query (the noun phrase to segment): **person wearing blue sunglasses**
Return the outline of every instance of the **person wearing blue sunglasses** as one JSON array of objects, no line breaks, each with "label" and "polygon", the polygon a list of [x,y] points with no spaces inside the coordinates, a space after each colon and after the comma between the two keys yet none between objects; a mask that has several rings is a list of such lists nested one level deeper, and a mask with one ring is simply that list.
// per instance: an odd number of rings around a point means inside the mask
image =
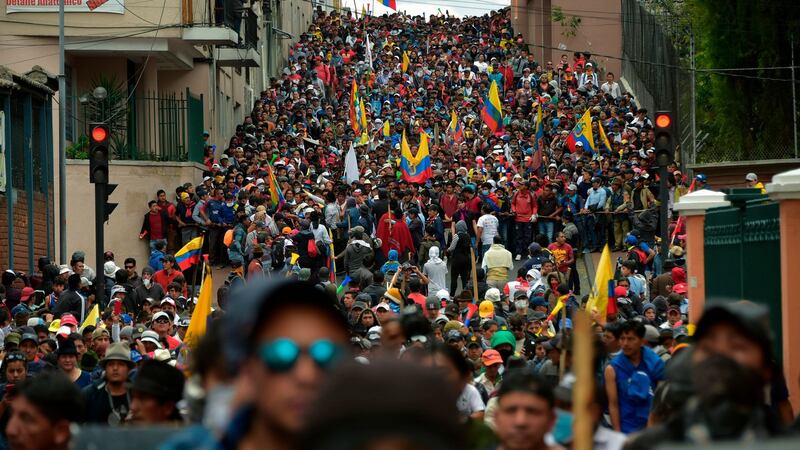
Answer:
[{"label": "person wearing blue sunglasses", "polygon": [[243,399],[219,442],[207,428],[189,439],[196,443],[214,441],[223,448],[291,448],[311,411],[319,387],[334,366],[351,358],[350,351],[348,326],[334,298],[306,282],[285,280],[277,281],[265,279],[250,283],[243,289],[231,291],[230,306],[223,327],[226,346],[225,355],[234,373],[238,374],[233,383],[237,390],[235,398]]}]

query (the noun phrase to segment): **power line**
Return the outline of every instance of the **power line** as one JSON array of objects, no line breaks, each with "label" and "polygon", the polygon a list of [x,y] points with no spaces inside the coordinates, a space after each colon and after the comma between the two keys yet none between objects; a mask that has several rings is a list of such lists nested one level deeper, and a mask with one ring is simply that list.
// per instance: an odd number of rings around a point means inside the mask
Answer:
[{"label": "power line", "polygon": [[[156,41],[158,36],[158,30],[157,28],[149,49],[147,55],[143,64],[139,75],[125,102],[127,104],[135,93],[138,86],[142,79],[153,50]],[[160,14],[158,26],[160,27],[163,17],[166,5],[167,0],[163,0],[162,9]],[[120,113],[118,112],[106,119],[102,121],[105,123],[109,123],[113,119]]]}]

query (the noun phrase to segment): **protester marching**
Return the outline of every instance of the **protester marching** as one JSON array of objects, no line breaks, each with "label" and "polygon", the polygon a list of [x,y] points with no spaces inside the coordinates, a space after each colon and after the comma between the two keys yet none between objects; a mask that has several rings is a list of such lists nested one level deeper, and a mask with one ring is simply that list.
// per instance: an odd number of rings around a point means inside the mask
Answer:
[{"label": "protester marching", "polygon": [[[760,305],[744,302],[719,303],[689,324],[685,226],[672,205],[708,180],[700,173],[690,180],[672,163],[664,179],[655,169],[654,135],[649,113],[585,52],[562,55],[558,61],[538,61],[514,28],[508,8],[479,17],[372,15],[317,10],[309,29],[291,48],[288,65],[264,90],[226,145],[206,144],[203,183],[156,187],[152,199],[141,199],[144,214],[139,238],[151,253],[147,262],[106,251],[103,267],[88,267],[84,252],[75,252],[65,267],[40,258],[38,274],[4,271],[2,279],[2,443],[11,449],[68,448],[74,423],[112,427],[169,425],[161,448],[425,448],[436,449],[651,448],[660,443],[705,444],[717,440],[765,439],[797,430],[790,404],[783,374]],[[587,285],[579,277],[578,261],[599,261]],[[663,183],[668,186],[669,203],[662,209],[656,194]],[[669,229],[660,229],[660,210],[668,214]],[[755,174],[746,175],[751,186],[763,189]],[[94,292],[104,289],[104,304],[94,303]],[[213,277],[228,274],[215,291]]]}]

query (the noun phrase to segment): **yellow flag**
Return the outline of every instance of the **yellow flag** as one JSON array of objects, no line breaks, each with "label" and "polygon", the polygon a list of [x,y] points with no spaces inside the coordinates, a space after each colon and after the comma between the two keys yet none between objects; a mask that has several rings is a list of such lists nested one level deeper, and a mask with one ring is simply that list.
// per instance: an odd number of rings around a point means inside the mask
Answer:
[{"label": "yellow flag", "polygon": [[408,55],[406,51],[404,51],[402,55],[402,71],[406,73],[410,65],[410,60]]},{"label": "yellow flag", "polygon": [[88,314],[85,318],[83,323],[81,325],[79,331],[81,332],[88,326],[96,326],[97,322],[100,318],[99,309],[99,305],[95,304]]},{"label": "yellow flag", "polygon": [[361,16],[363,18],[367,16],[366,4],[364,3],[362,3]]},{"label": "yellow flag", "polygon": [[192,315],[190,323],[183,341],[190,347],[195,347],[200,339],[206,332],[208,318],[211,314],[212,302],[212,270],[207,270],[199,292],[197,304]]},{"label": "yellow flag", "polygon": [[601,255],[600,261],[596,270],[595,281],[586,306],[586,310],[595,317],[597,322],[605,325],[609,299],[611,300],[610,290],[611,290],[610,284],[614,278],[614,270],[611,256],[611,252],[607,244],[606,244]]},{"label": "yellow flag", "polygon": [[391,134],[391,129],[389,121],[389,119],[388,119],[384,122],[383,127],[383,134],[385,137],[389,137]]},{"label": "yellow flag", "polygon": [[298,260],[300,255],[296,253],[293,253],[291,254],[290,265],[294,265],[297,261]]}]

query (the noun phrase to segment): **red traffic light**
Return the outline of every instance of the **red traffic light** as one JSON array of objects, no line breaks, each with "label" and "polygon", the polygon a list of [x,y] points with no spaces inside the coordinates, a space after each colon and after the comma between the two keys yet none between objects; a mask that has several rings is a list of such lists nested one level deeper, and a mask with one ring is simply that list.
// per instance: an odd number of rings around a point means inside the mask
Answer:
[{"label": "red traffic light", "polygon": [[659,128],[667,128],[671,126],[672,120],[670,115],[661,113],[663,114],[658,114],[655,119],[656,127]]},{"label": "red traffic light", "polygon": [[105,127],[97,126],[91,130],[91,136],[92,140],[96,142],[100,142],[105,141],[108,136],[108,132]]}]

